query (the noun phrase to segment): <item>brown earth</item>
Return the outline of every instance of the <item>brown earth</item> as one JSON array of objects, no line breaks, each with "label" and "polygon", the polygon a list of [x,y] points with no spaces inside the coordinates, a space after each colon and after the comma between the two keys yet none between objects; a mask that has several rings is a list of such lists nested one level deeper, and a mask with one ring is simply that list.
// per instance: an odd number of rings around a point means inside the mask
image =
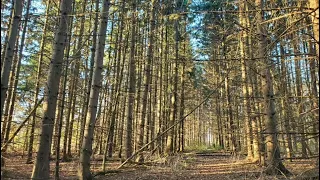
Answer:
[{"label": "brown earth", "polygon": [[[306,160],[295,160],[292,162],[284,161],[285,166],[295,175],[286,178],[284,175],[272,176],[267,176],[261,172],[263,172],[263,168],[254,163],[249,163],[241,156],[237,156],[226,153],[208,153],[204,154],[192,153],[185,153],[167,158],[154,158],[153,160],[147,159],[148,163],[141,165],[134,164],[126,165],[122,169],[114,171],[120,164],[120,160],[109,160],[106,165],[108,172],[103,175],[96,175],[95,179],[102,180],[231,180],[235,179],[244,180],[254,179],[263,180],[290,179],[295,179],[303,173],[307,172],[314,167],[314,160],[310,159]],[[25,158],[20,156],[6,155],[5,163],[5,167],[2,169],[4,173],[3,179],[17,179],[21,180],[26,179],[30,179],[33,165],[31,164],[25,164],[26,160]],[[76,160],[69,162],[60,162],[60,179],[65,180],[77,179],[77,161]],[[92,162],[91,167],[95,175],[101,170],[101,156],[95,156]],[[51,163],[51,175],[53,178],[54,170],[54,160]]]}]

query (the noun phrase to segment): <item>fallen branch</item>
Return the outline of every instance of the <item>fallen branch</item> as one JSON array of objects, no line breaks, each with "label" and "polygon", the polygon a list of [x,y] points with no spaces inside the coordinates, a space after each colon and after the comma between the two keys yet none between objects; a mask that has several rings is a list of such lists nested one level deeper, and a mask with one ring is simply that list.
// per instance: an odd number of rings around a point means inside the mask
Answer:
[{"label": "fallen branch", "polygon": [[25,120],[24,120],[13,134],[9,140],[1,147],[1,151],[2,151],[7,148],[8,144],[12,142],[12,141],[18,133],[22,128],[24,125],[35,112],[38,107],[42,102],[44,98],[42,97],[35,106]]},{"label": "fallen branch", "polygon": [[94,174],[93,177],[99,176],[100,175],[104,175],[108,174],[117,173],[121,172],[121,170],[108,170],[106,171],[101,171]]}]

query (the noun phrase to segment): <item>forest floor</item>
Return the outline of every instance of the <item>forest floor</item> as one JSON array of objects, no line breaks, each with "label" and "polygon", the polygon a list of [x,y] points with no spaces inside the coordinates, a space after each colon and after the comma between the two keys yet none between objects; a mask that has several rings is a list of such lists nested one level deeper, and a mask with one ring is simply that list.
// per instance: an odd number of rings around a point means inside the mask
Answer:
[{"label": "forest floor", "polygon": [[[120,165],[120,161],[114,159],[107,162],[106,167],[109,173],[95,176],[95,179],[102,180],[232,180],[237,179],[241,180],[254,179],[265,180],[288,179],[297,179],[301,174],[309,171],[314,168],[314,160],[312,159],[304,160],[284,161],[285,166],[295,175],[290,177],[286,177],[282,175],[274,176],[268,176],[263,173],[263,169],[256,164],[247,162],[243,156],[237,156],[221,152],[190,152],[188,153],[183,153],[167,158],[156,158],[143,165],[131,164],[124,167],[118,171],[113,171],[116,167]],[[4,179],[30,179],[33,165],[31,164],[25,164],[26,159],[20,156],[7,155],[5,163],[4,174]],[[77,161],[73,161],[69,162],[60,162],[60,179],[77,179]],[[95,175],[101,168],[102,161],[100,156],[96,156],[92,161],[92,168]],[[50,170],[52,171],[51,176],[52,178],[54,171],[54,162],[52,160]],[[316,171],[317,174],[319,178],[319,171]]]}]

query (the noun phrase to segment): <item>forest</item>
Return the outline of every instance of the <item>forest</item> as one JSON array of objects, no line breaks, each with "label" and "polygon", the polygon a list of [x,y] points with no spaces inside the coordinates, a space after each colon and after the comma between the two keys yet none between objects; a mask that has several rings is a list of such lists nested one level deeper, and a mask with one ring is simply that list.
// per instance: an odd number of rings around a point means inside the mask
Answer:
[{"label": "forest", "polygon": [[42,180],[57,179],[78,179],[82,180],[101,179],[142,179],[146,180],[161,179],[223,179],[293,179],[298,180],[319,179],[319,0],[1,0],[1,178]]}]

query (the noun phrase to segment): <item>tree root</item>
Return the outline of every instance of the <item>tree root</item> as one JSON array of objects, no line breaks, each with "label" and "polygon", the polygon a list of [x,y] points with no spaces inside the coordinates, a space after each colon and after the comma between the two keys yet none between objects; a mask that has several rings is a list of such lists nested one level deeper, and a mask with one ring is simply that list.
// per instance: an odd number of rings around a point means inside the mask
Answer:
[{"label": "tree root", "polygon": [[294,175],[286,168],[285,167],[282,163],[278,163],[277,166],[271,165],[268,166],[264,171],[265,174],[270,175],[283,175],[287,177],[290,176]]}]

